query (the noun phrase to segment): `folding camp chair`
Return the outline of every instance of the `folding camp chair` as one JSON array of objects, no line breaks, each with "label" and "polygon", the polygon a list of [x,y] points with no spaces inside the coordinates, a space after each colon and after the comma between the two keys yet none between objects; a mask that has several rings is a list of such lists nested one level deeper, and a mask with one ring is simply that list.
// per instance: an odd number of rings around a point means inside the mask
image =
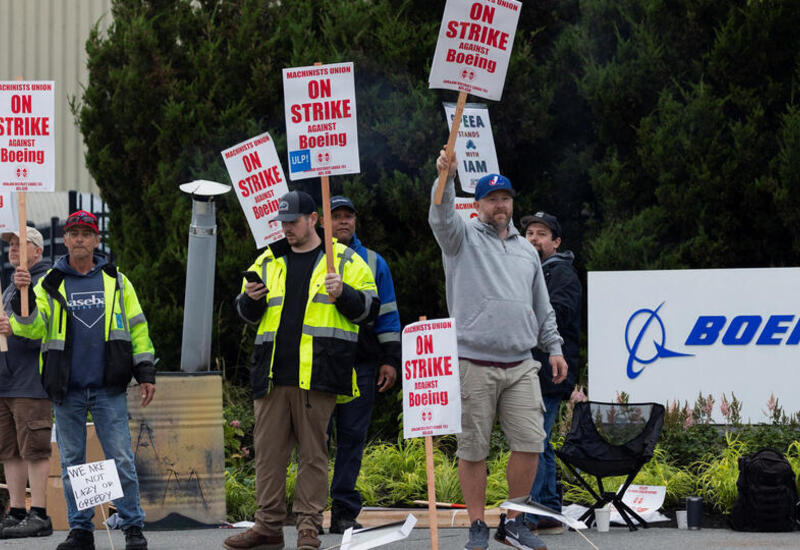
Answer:
[{"label": "folding camp chair", "polygon": [[[630,519],[635,518],[643,527],[648,528],[648,523],[622,501],[624,494],[643,465],[651,459],[664,421],[664,407],[656,403],[604,403],[591,401],[576,404],[573,412],[572,425],[563,446],[555,453],[580,484],[596,499],[595,504],[579,519],[590,525],[595,522],[595,510],[611,503],[619,512],[631,531],[638,529]],[[617,492],[606,491],[603,486],[602,477],[627,475],[622,488]],[[593,476],[597,479],[598,493],[579,472]]]}]

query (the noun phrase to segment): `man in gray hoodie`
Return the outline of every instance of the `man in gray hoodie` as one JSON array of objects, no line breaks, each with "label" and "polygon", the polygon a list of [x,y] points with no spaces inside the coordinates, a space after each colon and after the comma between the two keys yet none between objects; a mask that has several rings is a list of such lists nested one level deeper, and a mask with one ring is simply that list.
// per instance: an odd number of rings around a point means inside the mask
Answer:
[{"label": "man in gray hoodie", "polygon": [[[486,461],[496,410],[511,451],[507,472],[510,498],[527,496],[537,470],[538,454],[544,450],[543,405],[537,374],[541,365],[532,358],[531,349],[537,346],[548,352],[554,381],[558,384],[566,375],[568,369],[561,350],[562,340],[557,330],[555,314],[550,304],[539,257],[532,245],[512,225],[514,191],[509,180],[496,173],[480,178],[474,192],[479,216],[466,223],[456,212],[454,182],[456,159],[449,160],[442,150],[437,161],[437,170],[449,172],[441,205],[430,204],[429,223],[443,254],[448,310],[456,322],[462,406],[462,431],[458,436],[459,478],[471,524],[466,550],[488,549],[489,530],[484,521],[486,481]],[[522,514],[509,511],[509,519],[500,522],[497,540],[524,550],[541,550],[547,547],[526,525]]]}]

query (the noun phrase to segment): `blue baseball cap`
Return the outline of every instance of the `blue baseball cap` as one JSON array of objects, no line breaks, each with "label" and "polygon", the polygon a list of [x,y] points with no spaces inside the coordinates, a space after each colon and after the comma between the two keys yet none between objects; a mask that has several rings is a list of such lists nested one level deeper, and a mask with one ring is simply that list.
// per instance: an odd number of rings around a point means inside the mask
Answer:
[{"label": "blue baseball cap", "polygon": [[504,176],[497,174],[489,174],[479,179],[475,189],[474,198],[476,201],[481,199],[490,193],[495,191],[502,190],[508,191],[514,197],[516,194],[509,179]]}]

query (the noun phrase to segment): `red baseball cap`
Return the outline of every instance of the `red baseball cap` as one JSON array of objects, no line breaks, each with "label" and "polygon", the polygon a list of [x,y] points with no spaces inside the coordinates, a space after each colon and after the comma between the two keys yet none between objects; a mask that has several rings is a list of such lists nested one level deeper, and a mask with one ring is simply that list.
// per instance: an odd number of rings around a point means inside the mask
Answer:
[{"label": "red baseball cap", "polygon": [[90,228],[95,234],[99,234],[97,217],[91,213],[84,210],[79,210],[69,215],[65,223],[64,232],[68,231],[71,227],[78,226],[84,226]]}]

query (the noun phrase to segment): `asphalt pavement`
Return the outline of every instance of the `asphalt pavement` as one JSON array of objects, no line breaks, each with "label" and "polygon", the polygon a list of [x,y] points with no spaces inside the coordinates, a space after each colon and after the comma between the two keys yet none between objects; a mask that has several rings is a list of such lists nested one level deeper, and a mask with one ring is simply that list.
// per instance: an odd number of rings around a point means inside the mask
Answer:
[{"label": "asphalt pavement", "polygon": [[[676,549],[680,550],[733,549],[744,548],[753,550],[800,549],[800,532],[786,533],[743,533],[725,529],[703,529],[695,531],[679,530],[673,527],[656,527],[630,532],[626,527],[612,527],[608,533],[599,533],[593,529],[582,531],[599,550],[621,550]],[[241,529],[207,529],[201,530],[166,531],[145,531],[151,550],[220,550],[225,538],[241,531]],[[46,550],[53,549],[66,538],[66,532],[55,532],[52,536],[35,539],[0,540],[0,550]],[[576,532],[567,532],[560,535],[550,535],[542,537],[550,550],[592,550],[592,546]],[[389,544],[387,548],[402,550],[430,550],[430,535],[428,530],[418,528],[413,530],[407,539]],[[448,529],[439,529],[439,549],[444,550],[461,550],[467,539],[467,528]],[[116,529],[112,534],[113,548],[106,532],[95,532],[96,550],[124,550],[124,536]],[[284,529],[287,550],[295,549],[297,533],[291,526]],[[322,535],[322,549],[337,546],[341,540],[341,535]],[[490,550],[506,549],[509,547],[490,539]]]}]

